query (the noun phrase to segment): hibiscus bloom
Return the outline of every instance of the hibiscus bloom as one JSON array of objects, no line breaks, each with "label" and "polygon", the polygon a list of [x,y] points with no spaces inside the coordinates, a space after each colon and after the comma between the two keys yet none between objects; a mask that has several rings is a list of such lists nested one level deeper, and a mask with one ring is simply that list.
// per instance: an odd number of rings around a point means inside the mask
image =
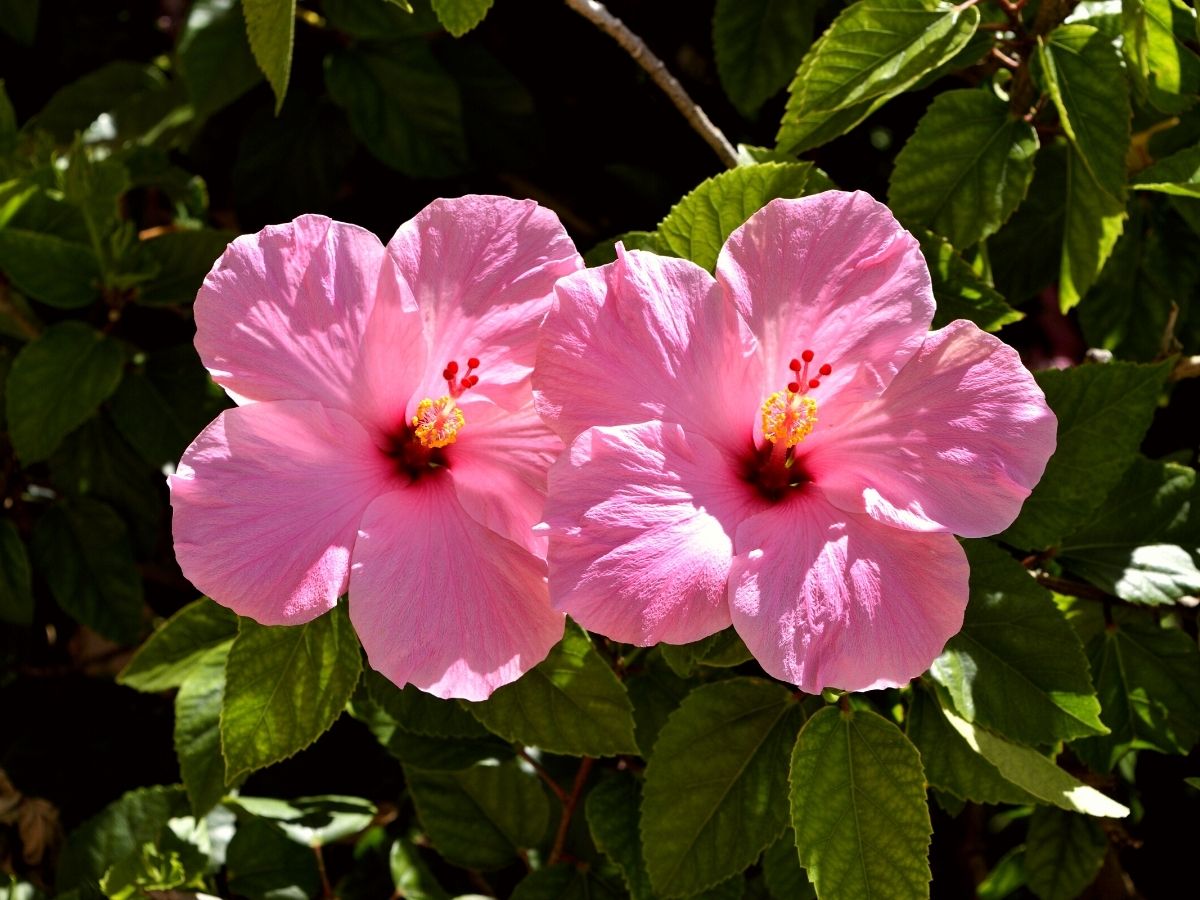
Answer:
[{"label": "hibiscus bloom", "polygon": [[349,589],[350,616],[372,665],[398,685],[410,683],[439,696],[481,699],[541,661],[562,635],[563,617],[549,606],[545,577],[545,539],[531,533],[542,512],[547,469],[562,445],[534,411],[530,383],[538,325],[549,305],[554,281],[583,263],[554,214],[529,201],[473,196],[435,202],[399,229],[386,248],[367,230],[310,215],[234,241],[204,281],[195,305],[198,353],[214,378],[236,402],[195,438],[170,481],[176,555],[187,578],[216,601],[263,624],[299,624],[323,614]]},{"label": "hibiscus bloom", "polygon": [[954,534],[975,537],[999,532],[1013,521],[1055,447],[1056,420],[1014,350],[964,320],[929,333],[934,304],[928,271],[916,241],[883,206],[863,193],[830,192],[801,200],[774,200],[733,233],[720,253],[715,279],[693,262],[620,249],[616,263],[566,276],[544,326],[534,383],[540,411],[569,447],[551,470],[546,512],[552,601],[588,629],[637,645],[695,642],[732,624],[767,673],[814,693],[830,686],[853,691],[903,684],[924,670],[962,624],[968,589],[968,564]]}]

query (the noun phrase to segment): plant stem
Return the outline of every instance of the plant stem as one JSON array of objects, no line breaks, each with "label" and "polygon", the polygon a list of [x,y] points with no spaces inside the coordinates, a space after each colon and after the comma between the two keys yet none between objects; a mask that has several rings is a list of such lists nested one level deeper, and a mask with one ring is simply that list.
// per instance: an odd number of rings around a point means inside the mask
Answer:
[{"label": "plant stem", "polygon": [[567,793],[549,774],[541,764],[523,749],[518,751],[518,755],[529,764],[533,768],[535,772],[552,791],[560,802],[565,805],[569,799]]},{"label": "plant stem", "polygon": [[595,759],[588,757],[584,757],[576,774],[570,794],[563,803],[563,809],[552,849],[547,859],[547,867],[555,864],[561,857],[571,819]]},{"label": "plant stem", "polygon": [[651,52],[643,40],[629,29],[621,20],[610,13],[604,5],[596,0],[565,0],[567,6],[590,21],[618,42],[668,96],[690,124],[714,150],[725,165],[730,168],[737,167],[736,149],[698,105],[693,101],[679,82],[669,71],[661,60]]}]

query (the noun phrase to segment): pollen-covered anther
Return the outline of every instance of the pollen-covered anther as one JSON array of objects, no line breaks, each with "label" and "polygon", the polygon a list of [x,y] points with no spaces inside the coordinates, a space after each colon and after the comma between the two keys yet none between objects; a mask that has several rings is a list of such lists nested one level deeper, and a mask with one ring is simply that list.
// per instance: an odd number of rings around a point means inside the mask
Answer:
[{"label": "pollen-covered anther", "polygon": [[412,419],[416,437],[422,446],[430,449],[441,448],[455,442],[458,432],[466,425],[464,415],[451,396],[444,396],[435,400],[428,398],[421,400]]},{"label": "pollen-covered anther", "polygon": [[793,447],[805,438],[813,429],[817,421],[817,402],[810,397],[791,390],[789,384],[789,389],[775,392],[764,401],[762,408],[762,428],[764,438],[777,445],[781,443],[787,448]]}]

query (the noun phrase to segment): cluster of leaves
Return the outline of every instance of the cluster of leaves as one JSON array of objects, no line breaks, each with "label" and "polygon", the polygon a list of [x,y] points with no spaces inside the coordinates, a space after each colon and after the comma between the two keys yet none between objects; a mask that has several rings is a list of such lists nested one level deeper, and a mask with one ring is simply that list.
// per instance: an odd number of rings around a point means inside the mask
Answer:
[{"label": "cluster of leaves", "polygon": [[[886,145],[900,95],[925,103],[892,165],[886,200],[922,242],[943,322],[962,317],[1029,347],[1028,312],[1045,356],[1070,356],[1053,332],[1077,324],[1087,344],[1113,358],[1036,376],[1060,422],[1058,450],[1016,524],[993,540],[965,541],[972,572],[966,624],[922,679],[902,690],[810,698],[766,678],[731,631],[685,647],[632,648],[594,638],[573,625],[544,664],[481,704],[437,700],[367,671],[343,606],[304,627],[266,629],[193,595],[172,565],[162,472],[222,405],[190,348],[189,300],[232,232],[214,229],[206,185],[181,163],[224,113],[254,105],[238,160],[263,184],[327,185],[332,197],[355,146],[411,178],[457,177],[473,168],[469,132],[482,116],[510,123],[531,115],[518,84],[482,46],[452,41],[490,16],[491,0],[323,0],[195,0],[166,58],[109,64],[64,87],[22,124],[0,88],[0,621],[0,690],[16,690],[59,631],[125,661],[115,692],[169,705],[180,785],[137,787],[72,829],[53,874],[19,862],[19,838],[0,799],[0,870],[23,873],[0,897],[133,896],[183,889],[251,898],[508,895],[524,900],[584,897],[926,897],[940,842],[984,820],[993,833],[973,872],[980,897],[1074,898],[1098,876],[1119,879],[1138,832],[1165,804],[1143,781],[1140,760],[1189,755],[1200,738],[1200,664],[1194,607],[1200,590],[1200,511],[1193,445],[1167,439],[1168,458],[1142,455],[1151,424],[1186,402],[1178,354],[1200,353],[1200,315],[1188,307],[1200,284],[1200,61],[1195,10],[1178,0],[1124,0],[1120,3],[870,0],[847,3],[717,0],[711,24],[717,76],[747,135],[778,126],[774,146],[740,146],[738,166],[699,184],[652,229],[622,233],[625,244],[685,257],[711,269],[727,234],[772,198],[863,186],[832,163],[858,135]],[[389,788],[349,795],[313,791],[303,779],[261,797],[264,776],[316,752],[345,728],[380,753],[334,760]],[[38,5],[0,0],[0,27],[32,42]],[[323,38],[297,63],[298,27]],[[312,139],[316,156],[287,156],[281,148]],[[590,265],[612,258],[611,240],[588,254]],[[173,614],[150,634],[150,610]],[[1178,780],[1165,791],[1194,803]]]}]

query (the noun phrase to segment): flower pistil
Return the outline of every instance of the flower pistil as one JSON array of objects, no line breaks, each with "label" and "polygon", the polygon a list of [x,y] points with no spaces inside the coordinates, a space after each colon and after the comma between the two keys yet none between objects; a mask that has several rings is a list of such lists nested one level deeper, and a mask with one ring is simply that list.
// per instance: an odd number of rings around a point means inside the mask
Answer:
[{"label": "flower pistil", "polygon": [[478,383],[478,376],[472,373],[481,365],[477,358],[471,356],[467,363],[467,369],[460,380],[458,376],[459,368],[458,362],[451,360],[444,369],[442,376],[447,382],[448,394],[436,399],[427,397],[421,400],[412,419],[412,424],[416,438],[423,447],[430,449],[442,448],[455,442],[458,433],[466,424],[465,417],[455,401],[466,391]]}]

